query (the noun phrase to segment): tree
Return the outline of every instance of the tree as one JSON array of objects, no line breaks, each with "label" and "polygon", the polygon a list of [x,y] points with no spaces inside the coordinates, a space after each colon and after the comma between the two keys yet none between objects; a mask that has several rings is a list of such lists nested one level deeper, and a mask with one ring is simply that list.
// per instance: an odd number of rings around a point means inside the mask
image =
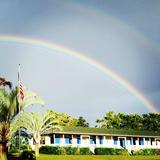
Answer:
[{"label": "tree", "polygon": [[74,118],[71,118],[71,116],[65,113],[58,113],[53,111],[56,115],[56,117],[59,121],[59,125],[62,126],[76,126],[77,124],[78,119]]},{"label": "tree", "polygon": [[143,123],[142,121],[144,129],[154,131],[160,131],[160,113],[147,113],[149,114],[145,114],[141,115],[143,116]]},{"label": "tree", "polygon": [[86,121],[81,115],[79,118],[71,118],[71,116],[65,113],[58,113],[53,111],[56,115],[56,117],[59,121],[59,125],[62,126],[67,126],[82,127],[89,127],[89,123],[87,122]]},{"label": "tree", "polygon": [[123,129],[121,128],[128,129],[141,129],[143,128],[142,123],[142,116],[141,116],[137,114],[131,114],[117,113],[117,114],[113,112],[109,112],[107,113],[106,113],[104,117],[101,119],[97,119],[96,121],[97,125],[96,127],[104,128],[108,128]]},{"label": "tree", "polygon": [[111,112],[106,113],[104,117],[102,119],[98,119],[96,120],[97,126],[95,127],[106,128],[117,128],[118,125],[119,127],[119,120],[120,122],[119,117],[117,120],[117,116],[114,112],[110,111]]},{"label": "tree", "polygon": [[19,118],[17,121],[19,123],[19,127],[20,126],[27,128],[27,132],[33,135],[33,139],[35,142],[35,153],[36,157],[39,156],[39,149],[40,145],[41,135],[42,134],[52,129],[60,130],[60,126],[58,124],[59,121],[58,120],[56,117],[56,113],[50,110],[48,110],[41,116],[37,113],[24,112]]},{"label": "tree", "polygon": [[16,88],[10,91],[6,91],[5,88],[0,89],[0,154],[1,152],[0,158],[1,160],[5,160],[7,159],[7,155],[9,142],[11,138],[17,130],[19,126],[16,123],[16,119],[19,113],[19,109],[20,107],[20,111],[31,105],[35,104],[36,103],[42,105],[44,105],[44,102],[33,92],[28,91],[26,90],[24,91],[25,97],[24,101],[19,104],[18,99],[18,89],[16,86]]},{"label": "tree", "polygon": [[69,125],[71,120],[72,120],[70,116],[71,115],[69,115],[65,113],[58,113],[53,111],[51,112],[55,113],[56,118],[59,120],[59,125],[62,126],[68,126]]},{"label": "tree", "polygon": [[87,122],[86,121],[82,116],[80,116],[77,121],[76,127],[89,127],[89,123]]}]

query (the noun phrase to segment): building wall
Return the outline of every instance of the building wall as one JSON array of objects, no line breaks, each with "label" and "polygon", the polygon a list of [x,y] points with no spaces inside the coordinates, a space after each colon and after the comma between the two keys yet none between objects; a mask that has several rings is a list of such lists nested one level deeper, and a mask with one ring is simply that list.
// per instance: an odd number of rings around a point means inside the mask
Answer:
[{"label": "building wall", "polygon": [[[41,146],[42,145],[61,146],[65,146],[82,147],[89,147],[93,149],[96,147],[102,147],[121,148],[125,148],[129,150],[135,149],[146,148],[160,148],[160,138],[155,138],[149,137],[151,138],[141,137],[133,137],[115,136],[109,136],[89,135],[85,134],[81,135],[65,134],[52,134],[48,135],[42,136]],[[30,140],[30,143],[33,149],[34,149],[33,140],[34,139]]]}]

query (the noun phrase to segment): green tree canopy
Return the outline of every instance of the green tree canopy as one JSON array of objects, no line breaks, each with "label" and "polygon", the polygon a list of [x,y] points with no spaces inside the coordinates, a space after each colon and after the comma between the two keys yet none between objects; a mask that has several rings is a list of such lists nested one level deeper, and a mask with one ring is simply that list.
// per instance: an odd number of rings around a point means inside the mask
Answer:
[{"label": "green tree canopy", "polygon": [[81,116],[80,116],[77,121],[76,127],[89,127],[89,123]]},{"label": "green tree canopy", "polygon": [[62,126],[68,126],[83,127],[89,127],[89,123],[87,122],[86,121],[81,115],[79,118],[73,118],[69,115],[65,113],[58,113],[53,111],[56,115],[56,116],[59,121],[59,125]]},{"label": "green tree canopy", "polygon": [[109,112],[105,114],[103,118],[95,120],[97,124],[96,127],[104,128],[108,128],[123,129],[121,128],[128,129],[138,129],[147,130],[156,131],[160,131],[160,114],[158,113],[150,113],[141,115],[137,114],[129,114],[119,113]]}]

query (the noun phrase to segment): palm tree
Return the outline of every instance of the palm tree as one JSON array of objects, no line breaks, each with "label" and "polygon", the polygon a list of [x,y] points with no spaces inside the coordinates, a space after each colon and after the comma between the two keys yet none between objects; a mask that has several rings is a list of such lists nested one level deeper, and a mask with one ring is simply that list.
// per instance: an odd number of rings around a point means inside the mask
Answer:
[{"label": "palm tree", "polygon": [[[24,91],[25,97],[24,101],[19,104],[18,101],[18,89],[16,86],[16,88],[12,90],[9,92],[7,92],[4,88],[0,89],[0,154],[0,159],[4,160],[8,159],[7,158],[8,147],[9,141],[13,135],[17,130],[19,126],[15,123],[17,117],[21,110],[25,109],[28,106],[37,103],[41,105],[44,105],[44,103],[35,93],[27,91]],[[19,110],[20,108],[20,111]]]},{"label": "palm tree", "polygon": [[32,134],[33,135],[33,139],[35,142],[35,153],[36,157],[39,156],[39,149],[40,145],[41,135],[42,134],[49,130],[54,129],[59,130],[61,129],[59,125],[57,124],[59,123],[57,119],[56,113],[51,110],[47,110],[41,117],[38,113],[24,112],[19,118],[21,119],[18,122],[22,125],[20,126],[27,128],[28,133]]},{"label": "palm tree", "polygon": [[0,77],[0,86],[9,86],[10,90],[12,87],[12,83],[11,82],[4,79],[5,78]]}]

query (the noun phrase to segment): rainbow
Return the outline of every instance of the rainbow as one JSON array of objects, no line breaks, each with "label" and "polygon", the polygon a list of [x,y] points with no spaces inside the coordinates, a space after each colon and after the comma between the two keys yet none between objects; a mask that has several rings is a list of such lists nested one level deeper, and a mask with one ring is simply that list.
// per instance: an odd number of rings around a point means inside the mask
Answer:
[{"label": "rainbow", "polygon": [[125,79],[119,75],[117,73],[107,66],[102,64],[91,58],[87,56],[86,57],[84,53],[81,53],[69,48],[67,48],[58,44],[47,41],[42,40],[29,37],[13,35],[0,35],[0,42],[6,42],[15,43],[28,44],[46,48],[55,50],[59,52],[75,58],[90,65],[94,67],[98,70],[102,72],[113,79],[128,90],[129,92],[142,102],[147,109],[152,112],[158,112],[158,110],[154,104],[148,99],[135,87]]}]

